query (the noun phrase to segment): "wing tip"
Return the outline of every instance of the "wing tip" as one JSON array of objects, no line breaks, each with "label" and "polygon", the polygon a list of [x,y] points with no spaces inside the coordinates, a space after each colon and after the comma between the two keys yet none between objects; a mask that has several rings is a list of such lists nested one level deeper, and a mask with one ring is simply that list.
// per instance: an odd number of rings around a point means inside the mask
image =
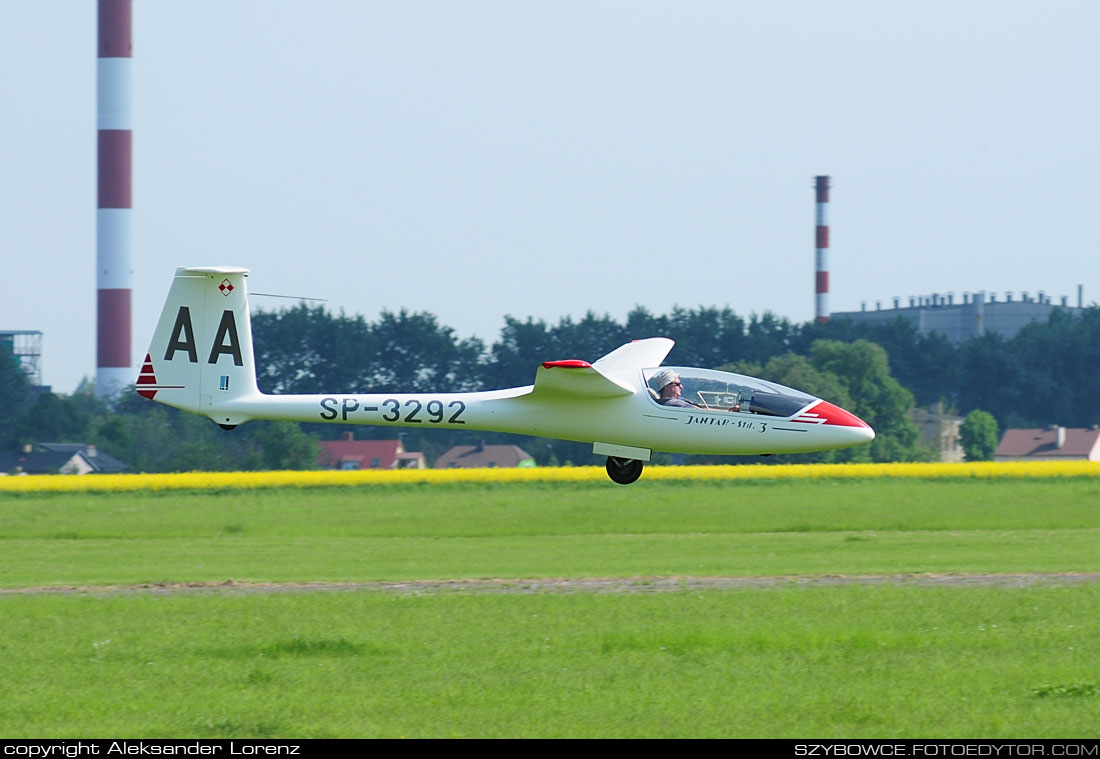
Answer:
[{"label": "wing tip", "polygon": [[543,362],[542,367],[546,369],[558,368],[575,369],[581,369],[592,368],[591,364],[585,361],[574,359],[551,361]]}]

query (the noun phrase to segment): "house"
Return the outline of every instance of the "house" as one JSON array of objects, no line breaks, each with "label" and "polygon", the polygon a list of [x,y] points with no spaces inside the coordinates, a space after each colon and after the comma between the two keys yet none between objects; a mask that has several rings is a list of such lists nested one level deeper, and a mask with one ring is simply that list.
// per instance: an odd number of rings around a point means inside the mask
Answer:
[{"label": "house", "polygon": [[1090,429],[1053,426],[1043,429],[1010,429],[1006,430],[994,454],[994,461],[1041,460],[1053,460],[1062,461],[1077,460],[1100,461],[1100,427],[1095,425]]},{"label": "house", "polygon": [[918,429],[921,445],[932,450],[937,460],[945,462],[960,462],[964,460],[964,452],[962,447],[960,431],[964,418],[947,413],[943,401],[925,408],[914,408],[910,413],[910,417]]},{"label": "house", "polygon": [[426,466],[423,452],[406,452],[401,440],[354,440],[354,432],[344,432],[340,440],[320,441],[321,451],[318,457],[318,465],[324,469],[352,470],[369,469],[424,469]]},{"label": "house", "polygon": [[81,474],[118,473],[128,468],[125,463],[107,454],[98,451],[95,446],[81,443],[41,443],[37,451],[29,444],[25,445],[20,453],[0,453],[0,474]]},{"label": "house", "polygon": [[477,445],[455,446],[438,458],[433,467],[437,469],[454,468],[501,468],[534,467],[535,463],[532,456],[516,445],[487,445],[481,442]]}]

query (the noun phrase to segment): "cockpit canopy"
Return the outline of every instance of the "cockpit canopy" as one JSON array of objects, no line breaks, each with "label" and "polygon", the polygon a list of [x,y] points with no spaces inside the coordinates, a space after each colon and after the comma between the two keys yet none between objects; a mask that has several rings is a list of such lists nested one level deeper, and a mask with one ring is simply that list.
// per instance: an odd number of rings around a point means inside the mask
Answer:
[{"label": "cockpit canopy", "polygon": [[673,403],[672,406],[687,407],[693,406],[703,410],[722,411],[735,411],[780,417],[790,417],[817,399],[794,389],[753,377],[720,371],[686,367],[659,367],[643,370],[643,375],[656,403],[662,403],[661,388],[676,377],[682,384],[680,398],[687,403]]}]

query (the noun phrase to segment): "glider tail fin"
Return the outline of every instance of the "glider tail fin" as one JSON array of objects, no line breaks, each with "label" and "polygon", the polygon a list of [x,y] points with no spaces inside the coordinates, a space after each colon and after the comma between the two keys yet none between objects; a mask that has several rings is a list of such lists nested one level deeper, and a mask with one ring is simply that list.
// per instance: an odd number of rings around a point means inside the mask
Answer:
[{"label": "glider tail fin", "polygon": [[174,407],[208,416],[220,424],[230,427],[248,419],[231,411],[232,401],[258,394],[246,285],[247,269],[232,267],[178,268],[136,384],[136,390],[140,395]]}]

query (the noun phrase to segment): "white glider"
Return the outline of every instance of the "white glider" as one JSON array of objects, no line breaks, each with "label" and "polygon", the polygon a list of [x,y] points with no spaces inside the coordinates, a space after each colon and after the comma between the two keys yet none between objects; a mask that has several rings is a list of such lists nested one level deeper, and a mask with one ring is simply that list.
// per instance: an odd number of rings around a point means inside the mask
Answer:
[{"label": "white glider", "polygon": [[625,485],[638,479],[653,450],[689,454],[763,454],[809,452],[847,447],[872,441],[875,432],[858,417],[828,402],[790,388],[738,374],[685,367],[660,367],[675,343],[668,338],[648,338],[625,344],[591,364],[580,360],[547,361],[537,368],[533,386],[469,393],[274,395],[261,393],[257,386],[246,286],[247,269],[232,267],[178,268],[135,388],[145,398],[208,417],[226,429],[256,419],[508,432],[592,443],[594,454],[607,456],[607,471],[612,480]]}]

